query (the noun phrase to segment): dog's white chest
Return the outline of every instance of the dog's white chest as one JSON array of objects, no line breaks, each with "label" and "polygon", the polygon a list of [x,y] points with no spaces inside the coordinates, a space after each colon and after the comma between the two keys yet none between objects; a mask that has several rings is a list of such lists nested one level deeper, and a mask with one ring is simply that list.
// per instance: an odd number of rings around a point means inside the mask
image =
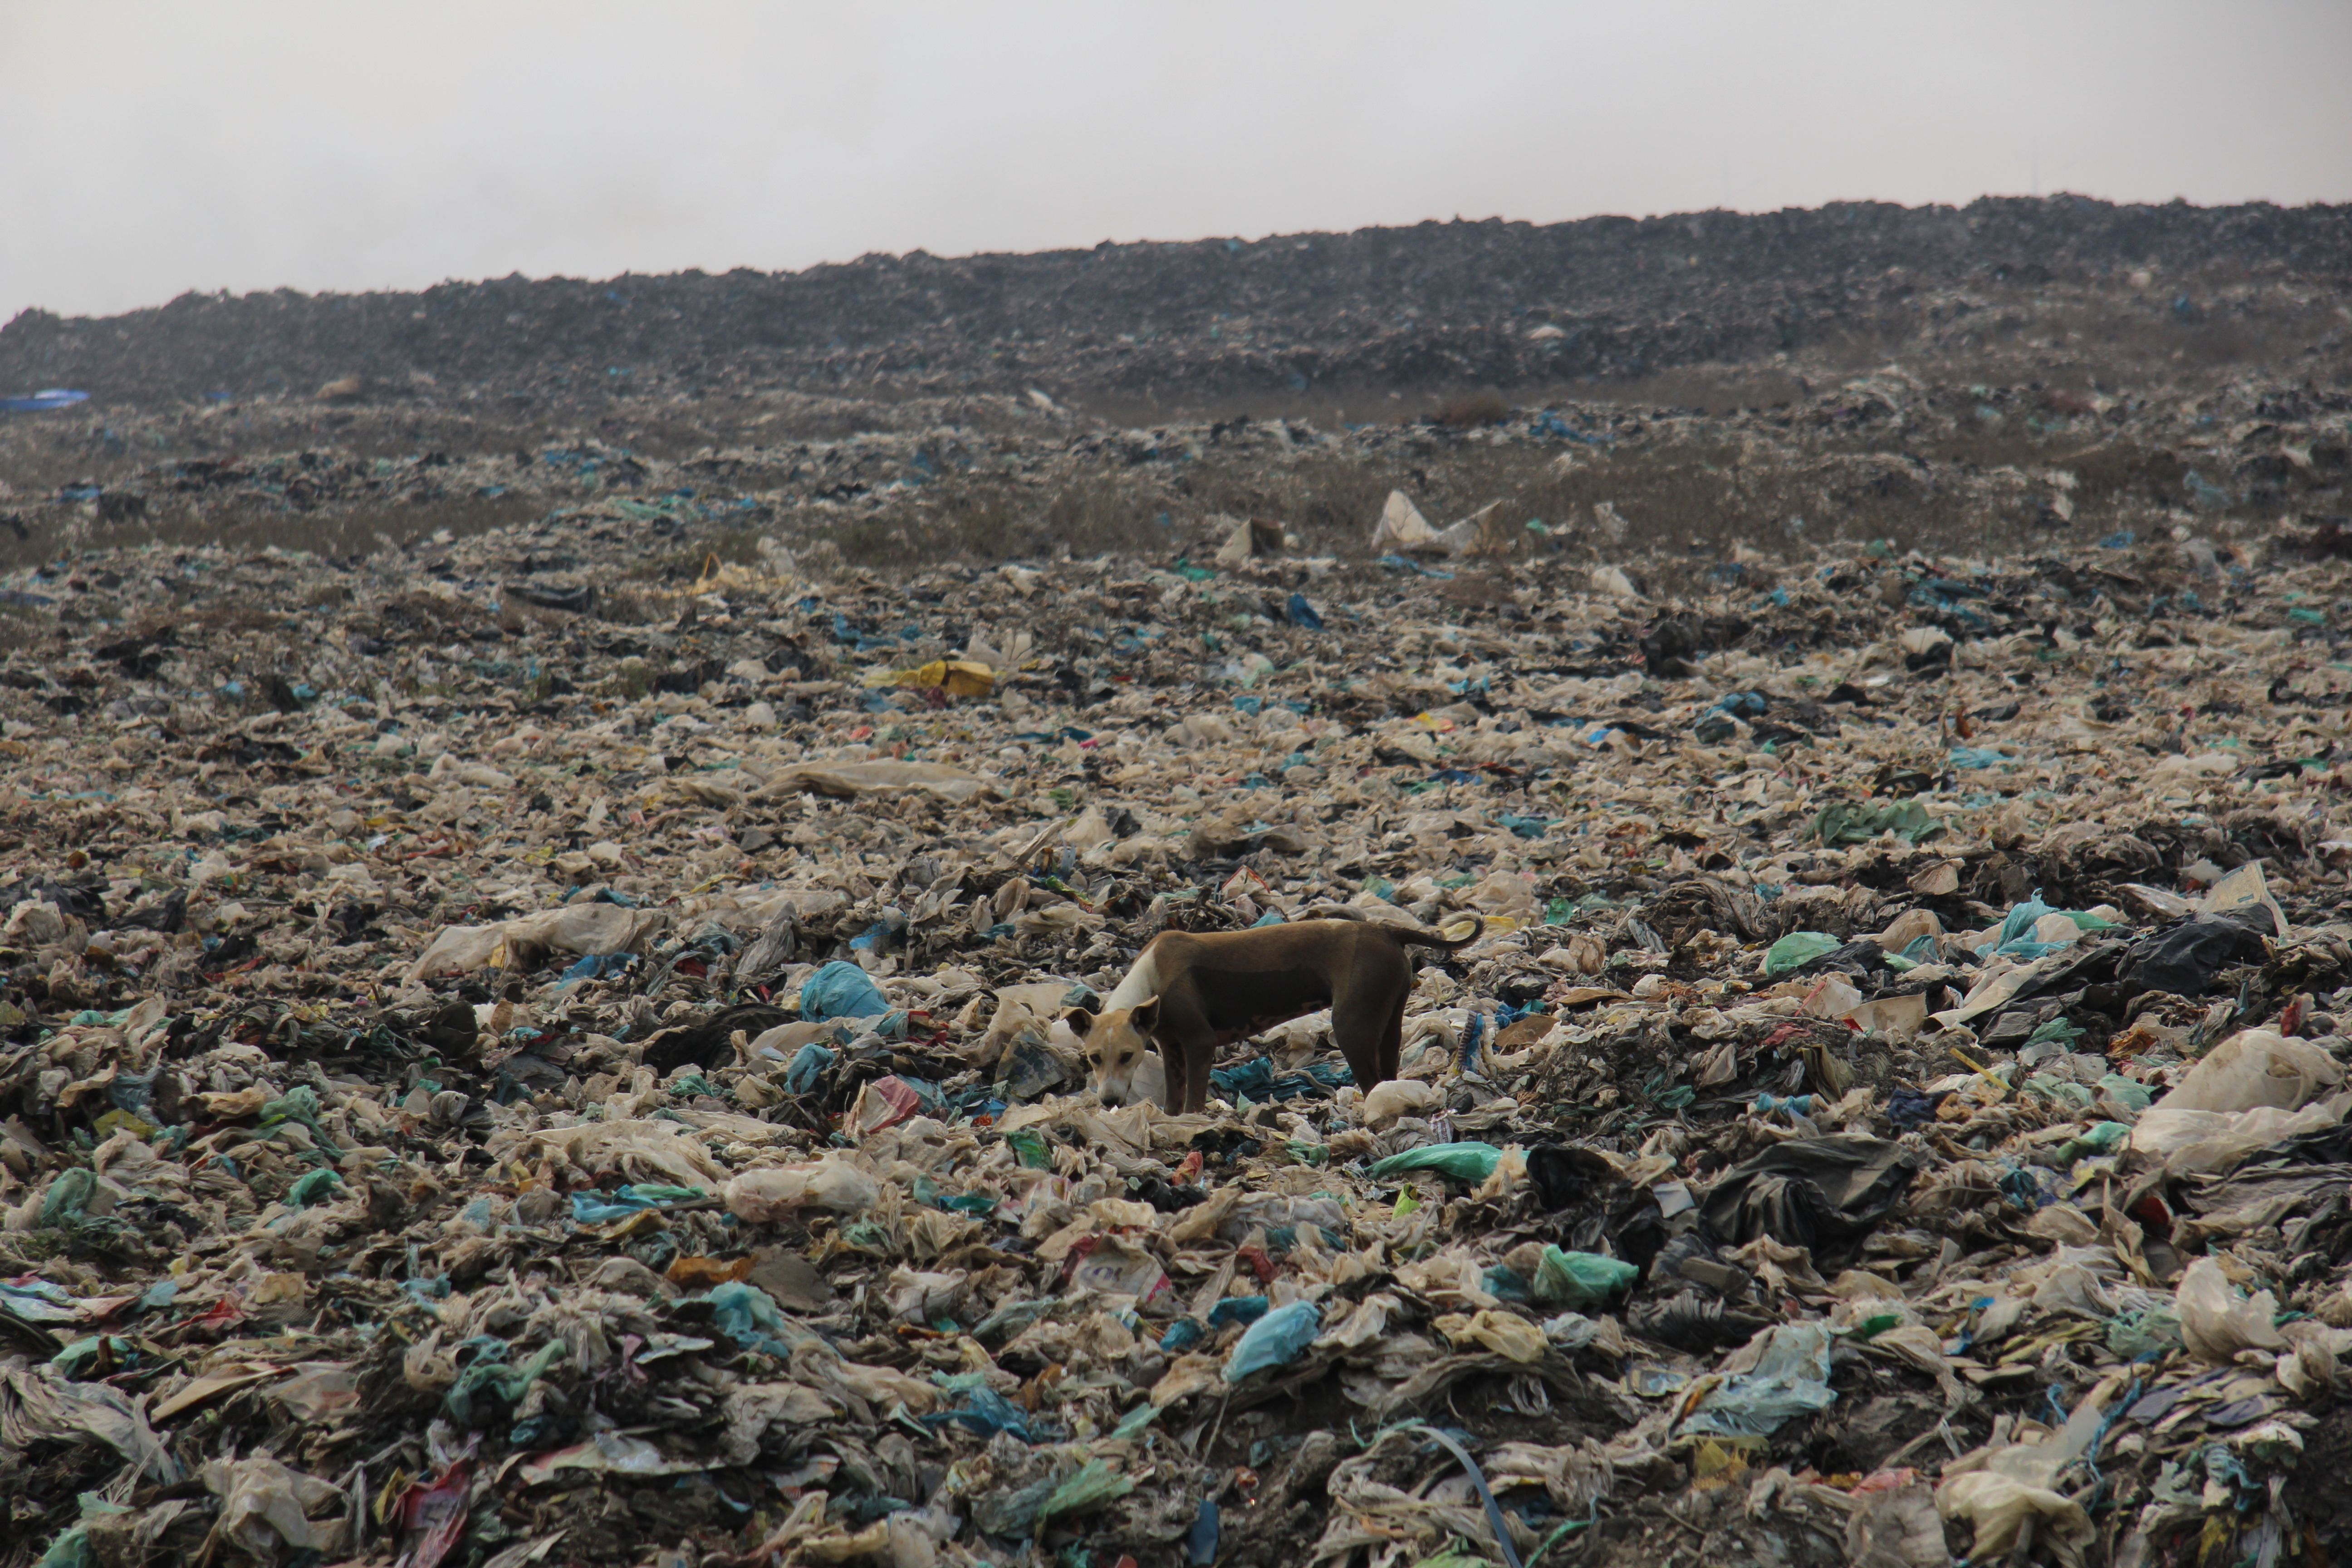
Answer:
[{"label": "dog's white chest", "polygon": [[1149,951],[1138,957],[1135,963],[1101,1005],[1105,1012],[1132,1008],[1159,995],[1160,988],[1157,964]]}]

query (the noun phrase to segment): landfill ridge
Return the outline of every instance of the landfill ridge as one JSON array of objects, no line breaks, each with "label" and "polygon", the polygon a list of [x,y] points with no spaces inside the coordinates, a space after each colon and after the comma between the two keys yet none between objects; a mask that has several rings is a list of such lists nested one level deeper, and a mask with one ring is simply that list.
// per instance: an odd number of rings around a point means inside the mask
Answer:
[{"label": "landfill ridge", "polygon": [[1732,363],[1795,369],[1824,355],[1852,368],[1877,360],[1964,357],[2115,373],[2142,363],[2263,361],[2274,333],[2328,330],[2352,261],[2352,205],[2124,205],[2066,195],[1980,199],[1963,207],[1853,203],[1760,214],[1714,212],[1537,225],[1499,220],[956,258],[881,255],[798,271],[448,282],[419,292],[195,294],[106,320],[26,310],[0,329],[0,384],[81,389],[114,405],[300,395],[331,384],[344,397],[423,405],[471,392],[503,414],[570,399],[698,398],[758,388],[883,401],[1041,390],[1066,403],[1221,413],[1237,398],[1369,397],[1454,385],[1519,388]]},{"label": "landfill ridge", "polygon": [[[2152,1562],[2346,1546],[2347,1051],[2347,566],[2326,529],[2163,535],[1984,558],[1799,542],[1598,567],[1539,552],[1477,514],[1440,529],[1399,493],[1328,555],[1275,521],[1233,518],[1151,558],[1041,559],[889,574],[808,568],[781,543],[612,593],[631,535],[557,527],[576,573],[525,573],[551,524],[350,558],[163,545],[95,552],[10,576],[1,694],[0,1563],[753,1563],[1658,1562],[1675,1550],[1777,1563]],[[1399,1081],[1355,1085],[1315,1016],[1224,1052],[1204,1115],[1099,1104],[1063,1014],[1107,994],[1152,933],[1337,917],[1449,930],[1476,914],[1486,936],[1418,970]]]}]

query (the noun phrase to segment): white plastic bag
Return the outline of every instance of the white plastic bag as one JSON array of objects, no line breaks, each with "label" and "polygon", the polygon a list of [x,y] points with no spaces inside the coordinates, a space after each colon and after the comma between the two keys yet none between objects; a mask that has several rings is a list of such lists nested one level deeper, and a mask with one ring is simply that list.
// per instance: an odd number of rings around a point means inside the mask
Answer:
[{"label": "white plastic bag", "polygon": [[1364,1093],[1360,1105],[1360,1121],[1368,1127],[1405,1116],[1430,1110],[1443,1102],[1443,1091],[1433,1083],[1401,1079],[1381,1082]]},{"label": "white plastic bag", "polygon": [[1860,1507],[1847,1519],[1846,1545],[1850,1563],[1856,1568],[1948,1568],[1951,1560],[1931,1489],[1924,1482],[1916,1480],[1895,1489],[1859,1494]]},{"label": "white plastic bag", "polygon": [[1391,490],[1373,531],[1370,546],[1376,553],[1395,551],[1433,551],[1444,549],[1437,531],[1402,491]]},{"label": "white plastic bag", "polygon": [[2171,1175],[2231,1171],[2253,1153],[2290,1139],[2336,1125],[2352,1107],[2352,1096],[2339,1096],[2294,1110],[2267,1106],[2242,1112],[2176,1110],[2160,1104],[2143,1113],[2135,1124],[2127,1145],[2135,1152],[2161,1162]]},{"label": "white plastic bag", "polygon": [[2021,1423],[2013,1441],[1992,1443],[1947,1465],[1936,1493],[1936,1507],[1946,1519],[1965,1519],[1976,1528],[1970,1560],[1982,1561],[2009,1553],[2028,1519],[2034,1522],[2036,1545],[2046,1548],[2063,1568],[2081,1568],[2084,1548],[2095,1539],[2095,1529],[2083,1506],[2056,1489],[2060,1477],[2096,1436],[2106,1403],[2118,1392],[2110,1383],[2083,1400],[2063,1427],[2053,1431],[2037,1423]]},{"label": "white plastic bag", "polygon": [[2268,1029],[2249,1029],[2231,1036],[2193,1068],[2184,1080],[2159,1101],[2156,1109],[2169,1110],[2242,1111],[2266,1106],[2290,1110],[2302,1106],[2321,1089],[2341,1082],[2344,1070],[2326,1051],[2310,1041],[2286,1037]]},{"label": "white plastic bag", "polygon": [[2183,1080],[2141,1116],[2134,1125],[2129,1146],[2135,1153],[2161,1161],[2172,1173],[2230,1170],[2255,1151],[2287,1138],[2341,1121],[2348,1100],[2342,1096],[2320,1105],[2305,1104],[2320,1090],[2343,1081],[2343,1068],[2316,1044],[2265,1029],[2252,1029],[2231,1036],[2192,1068]]},{"label": "white plastic bag", "polygon": [[748,1223],[772,1223],[787,1218],[802,1209],[813,1207],[842,1214],[859,1213],[873,1205],[881,1194],[876,1179],[838,1154],[828,1154],[813,1163],[754,1169],[728,1180],[721,1194],[729,1211]]},{"label": "white plastic bag", "polygon": [[[343,1495],[334,1485],[302,1472],[291,1470],[267,1455],[246,1459],[211,1462],[202,1470],[205,1487],[223,1500],[216,1527],[221,1536],[262,1563],[275,1563],[283,1554],[310,1551],[332,1553],[342,1541],[343,1520],[327,1512]],[[315,1511],[327,1515],[317,1519],[308,1517]]]},{"label": "white plastic bag", "polygon": [[970,1292],[970,1276],[966,1271],[926,1272],[900,1267],[893,1270],[888,1282],[890,1310],[897,1321],[925,1328],[940,1319],[951,1316],[963,1304]]},{"label": "white plastic bag", "polygon": [[[2176,1303],[2186,1349],[2201,1360],[2221,1364],[2235,1363],[2248,1352],[2280,1352],[2288,1347],[2274,1323],[2276,1302],[2270,1291],[2258,1292],[2250,1300],[2240,1297],[2216,1261],[2208,1256],[2190,1262],[2176,1290]],[[2270,1356],[2258,1353],[2253,1359],[2267,1363]]]}]

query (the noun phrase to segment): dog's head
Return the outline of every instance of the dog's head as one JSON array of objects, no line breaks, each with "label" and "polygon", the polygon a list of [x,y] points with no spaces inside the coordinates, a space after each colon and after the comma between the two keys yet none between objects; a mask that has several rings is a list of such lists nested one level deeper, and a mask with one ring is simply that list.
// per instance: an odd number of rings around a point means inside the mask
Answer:
[{"label": "dog's head", "polygon": [[1105,1106],[1117,1107],[1147,1098],[1150,1090],[1142,1080],[1148,1074],[1153,1046],[1150,1033],[1158,1018],[1159,1001],[1153,997],[1130,1009],[1116,1009],[1098,1014],[1075,1007],[1062,1017],[1080,1041],[1092,1084]]}]

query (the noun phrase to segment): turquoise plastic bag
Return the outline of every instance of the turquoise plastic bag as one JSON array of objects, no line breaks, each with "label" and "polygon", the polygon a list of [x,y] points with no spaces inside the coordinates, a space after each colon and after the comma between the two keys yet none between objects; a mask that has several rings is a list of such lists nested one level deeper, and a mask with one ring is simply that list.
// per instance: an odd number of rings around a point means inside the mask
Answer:
[{"label": "turquoise plastic bag", "polygon": [[855,963],[837,960],[822,966],[803,984],[799,1006],[803,1019],[817,1021],[841,1017],[860,1018],[878,1016],[892,1011],[886,998],[867,974]]},{"label": "turquoise plastic bag", "polygon": [[1223,1373],[1227,1384],[1237,1383],[1259,1371],[1287,1365],[1301,1354],[1320,1331],[1320,1313],[1314,1302],[1297,1301],[1270,1310],[1250,1326],[1230,1353]]}]

